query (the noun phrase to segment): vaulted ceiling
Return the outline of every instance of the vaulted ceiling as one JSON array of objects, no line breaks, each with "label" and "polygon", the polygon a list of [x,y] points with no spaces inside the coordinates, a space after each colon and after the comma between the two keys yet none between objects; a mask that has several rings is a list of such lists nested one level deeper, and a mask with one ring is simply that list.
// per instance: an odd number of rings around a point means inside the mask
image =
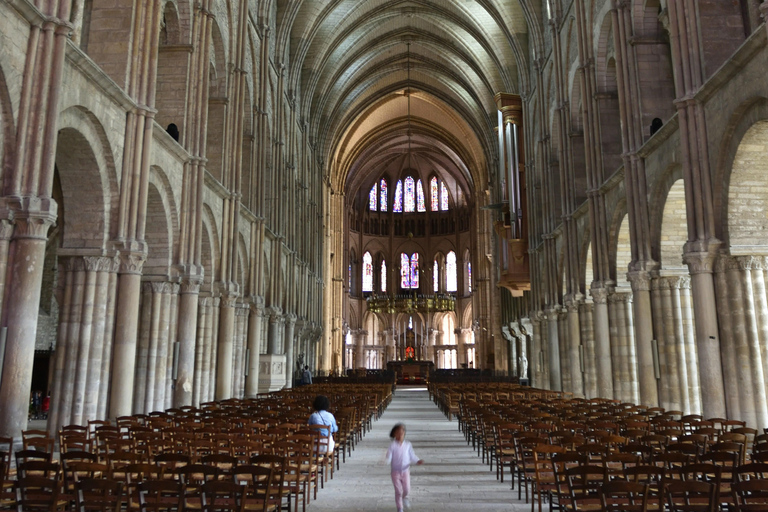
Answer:
[{"label": "vaulted ceiling", "polygon": [[301,114],[309,121],[311,137],[316,142],[327,167],[325,171],[335,190],[353,194],[359,189],[369,187],[380,173],[408,167],[409,138],[412,168],[448,174],[471,195],[486,188],[488,163],[494,154],[496,111],[493,95],[499,92],[519,93],[526,88],[530,47],[535,36],[529,35],[529,26],[540,26],[542,1],[522,0],[278,0],[277,5],[277,48],[284,48],[288,87],[301,97]]}]

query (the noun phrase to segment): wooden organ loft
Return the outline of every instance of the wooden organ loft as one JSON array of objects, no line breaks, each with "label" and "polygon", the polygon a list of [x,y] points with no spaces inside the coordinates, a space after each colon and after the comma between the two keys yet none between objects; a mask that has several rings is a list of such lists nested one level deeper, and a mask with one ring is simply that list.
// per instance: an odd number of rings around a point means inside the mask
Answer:
[{"label": "wooden organ loft", "polygon": [[513,296],[522,297],[524,292],[531,289],[528,246],[527,210],[523,134],[522,98],[518,95],[506,93],[498,93],[495,97],[498,111],[499,175],[505,186],[502,187],[503,198],[500,208],[501,218],[494,223],[495,230],[501,241],[499,245],[499,262],[500,274],[498,286],[506,288]]}]

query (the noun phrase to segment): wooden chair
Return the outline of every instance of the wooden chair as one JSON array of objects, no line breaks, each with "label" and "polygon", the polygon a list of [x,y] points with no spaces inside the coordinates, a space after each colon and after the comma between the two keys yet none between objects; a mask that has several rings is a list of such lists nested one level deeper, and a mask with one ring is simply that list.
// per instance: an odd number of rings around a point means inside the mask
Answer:
[{"label": "wooden chair", "polygon": [[140,483],[138,487],[139,508],[140,512],[181,512],[183,509],[183,486],[181,482],[172,480],[147,480]]},{"label": "wooden chair", "polygon": [[591,465],[588,464],[566,469],[566,477],[568,484],[571,506],[573,511],[591,511],[600,509],[600,499],[599,490],[604,484],[608,482],[608,472],[603,466]]},{"label": "wooden chair", "polygon": [[279,509],[282,499],[281,495],[283,483],[279,479],[281,476],[281,472],[270,467],[255,465],[244,465],[236,467],[233,471],[235,482],[245,486],[245,510],[256,512],[271,512]]},{"label": "wooden chair", "polygon": [[62,499],[60,495],[60,483],[58,478],[48,478],[33,476],[19,478],[16,487],[16,494],[17,512],[63,512],[69,509],[69,500]]},{"label": "wooden chair", "polygon": [[539,512],[542,512],[542,494],[546,494],[550,502],[552,501],[552,495],[558,491],[558,485],[557,478],[552,458],[555,454],[561,454],[565,453],[565,449],[559,446],[547,444],[537,444],[533,451],[533,460],[534,472],[532,480],[532,490],[533,498],[531,501],[531,510],[533,512],[535,504],[534,501],[538,502],[538,506]]},{"label": "wooden chair", "polygon": [[245,498],[244,500],[245,487],[231,481],[208,480],[200,488],[202,512],[245,512]]},{"label": "wooden chair", "polygon": [[124,503],[123,490],[123,486],[121,482],[105,478],[87,479],[81,480],[76,483],[76,500],[78,512],[121,512]]},{"label": "wooden chair", "polygon": [[625,469],[625,479],[630,482],[641,483],[648,486],[648,506],[649,510],[663,510],[662,486],[664,481],[665,469],[652,465],[639,465],[637,466],[629,467]]},{"label": "wooden chair", "polygon": [[667,480],[663,486],[664,501],[669,512],[715,512],[718,508],[718,503],[715,495],[717,488],[713,483],[696,480]]},{"label": "wooden chair", "polygon": [[734,504],[736,512],[763,512],[768,510],[768,479],[751,479],[737,482],[734,483],[732,488],[735,502]]},{"label": "wooden chair", "polygon": [[599,490],[601,508],[601,512],[647,512],[648,508],[649,489],[647,484],[617,480],[604,484]]}]

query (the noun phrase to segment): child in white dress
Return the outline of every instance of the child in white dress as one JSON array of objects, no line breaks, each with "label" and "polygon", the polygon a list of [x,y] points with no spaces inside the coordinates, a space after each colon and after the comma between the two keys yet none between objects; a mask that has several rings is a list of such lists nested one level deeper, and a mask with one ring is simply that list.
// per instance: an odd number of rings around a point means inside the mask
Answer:
[{"label": "child in white dress", "polygon": [[391,464],[391,476],[395,491],[395,499],[398,512],[403,512],[404,506],[410,508],[409,498],[410,486],[410,474],[409,469],[411,464],[421,465],[424,462],[416,456],[410,442],[405,440],[406,429],[404,424],[398,423],[393,428],[390,433],[390,437],[392,441],[387,452],[387,462]]}]

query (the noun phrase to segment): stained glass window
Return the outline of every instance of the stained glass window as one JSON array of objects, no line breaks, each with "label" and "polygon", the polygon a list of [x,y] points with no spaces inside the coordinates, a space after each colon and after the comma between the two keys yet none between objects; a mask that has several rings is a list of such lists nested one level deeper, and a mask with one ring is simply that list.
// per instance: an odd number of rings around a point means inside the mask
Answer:
[{"label": "stained glass window", "polygon": [[434,293],[439,291],[439,265],[437,260],[434,260],[433,269],[433,289]]},{"label": "stained glass window", "polygon": [[418,253],[412,254],[410,258],[406,253],[401,253],[401,288],[406,289],[416,289],[419,287],[418,262]]},{"label": "stained glass window", "polygon": [[387,194],[388,192],[386,179],[382,179],[380,182],[380,209],[383,213],[387,211],[388,202],[388,198]]},{"label": "stained glass window", "polygon": [[472,291],[472,271],[471,262],[467,262],[467,274],[468,292],[471,293]]},{"label": "stained glass window", "polygon": [[387,286],[387,271],[386,264],[385,260],[382,260],[381,264],[380,289],[381,292],[386,292]]},{"label": "stained glass window", "polygon": [[402,212],[402,181],[398,180],[396,186],[394,199],[393,212]]},{"label": "stained glass window", "polygon": [[369,292],[373,291],[373,271],[372,258],[370,252],[366,252],[363,257],[363,264],[362,287],[362,292]]},{"label": "stained glass window", "polygon": [[439,207],[439,201],[438,182],[437,178],[433,177],[430,182],[431,200],[431,211],[438,211]]},{"label": "stained glass window", "polygon": [[374,185],[370,191],[369,194],[369,208],[372,212],[377,210],[377,194],[376,185]]},{"label": "stained glass window", "polygon": [[444,182],[441,181],[440,185],[441,191],[441,197],[440,208],[442,211],[446,211],[449,209],[448,202],[448,191],[446,186]]},{"label": "stained glass window", "polygon": [[414,253],[411,257],[411,263],[410,267],[411,273],[410,279],[411,283],[411,288],[415,289],[419,287],[419,272],[418,274],[419,266],[419,257],[418,253]]},{"label": "stained glass window", "polygon": [[405,180],[405,187],[404,212],[415,212],[415,183],[413,178],[409,176]]},{"label": "stained glass window", "polygon": [[425,205],[425,201],[424,192],[421,179],[419,179],[416,184],[417,198],[417,212],[425,212],[426,210]]},{"label": "stained glass window", "polygon": [[352,290],[352,265],[350,262],[348,270],[348,288],[351,294]]},{"label": "stained glass window", "polygon": [[409,317],[409,321],[408,328],[412,330],[413,330],[413,318],[411,317]]},{"label": "stained glass window", "polygon": [[456,256],[455,252],[452,251],[447,254],[446,260],[446,292],[457,292],[457,267]]}]

